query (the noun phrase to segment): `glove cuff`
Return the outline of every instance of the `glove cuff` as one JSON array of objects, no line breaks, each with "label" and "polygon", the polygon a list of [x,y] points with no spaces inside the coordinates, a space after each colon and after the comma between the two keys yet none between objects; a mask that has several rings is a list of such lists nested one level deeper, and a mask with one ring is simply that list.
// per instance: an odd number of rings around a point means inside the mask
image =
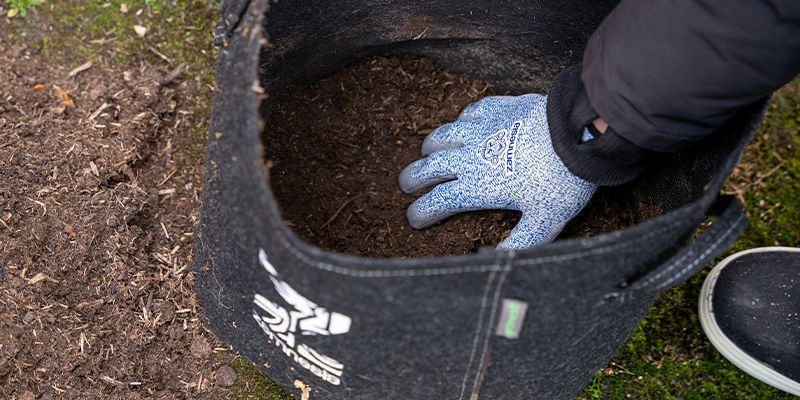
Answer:
[{"label": "glove cuff", "polygon": [[561,72],[555,79],[547,99],[546,110],[549,130],[555,152],[567,168],[578,177],[601,186],[612,186],[626,183],[638,177],[646,167],[646,161],[653,156],[656,152],[638,147],[609,127],[606,132],[592,140],[581,143],[581,138],[585,128],[598,116],[591,106],[580,76],[580,64]]}]

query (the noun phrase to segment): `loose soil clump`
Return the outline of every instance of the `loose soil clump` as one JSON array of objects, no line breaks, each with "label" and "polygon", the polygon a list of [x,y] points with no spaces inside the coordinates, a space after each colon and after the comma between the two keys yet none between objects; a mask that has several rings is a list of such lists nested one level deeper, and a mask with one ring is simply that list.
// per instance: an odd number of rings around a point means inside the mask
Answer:
[{"label": "loose soil clump", "polygon": [[[266,163],[272,190],[277,199],[285,222],[303,239],[324,249],[361,256],[384,257],[401,257],[468,254],[486,246],[494,247],[507,236],[519,220],[520,212],[498,210],[461,213],[427,229],[415,230],[410,227],[405,216],[406,208],[422,194],[406,195],[398,188],[397,177],[403,168],[421,156],[420,149],[425,136],[438,126],[454,121],[464,107],[485,97],[499,94],[490,84],[463,76],[451,74],[430,59],[406,56],[368,58],[308,86],[290,86],[275,103],[265,105],[266,122],[263,137]],[[587,209],[567,227],[561,237],[588,236],[630,225],[635,221],[624,196],[605,190],[598,194]]]}]

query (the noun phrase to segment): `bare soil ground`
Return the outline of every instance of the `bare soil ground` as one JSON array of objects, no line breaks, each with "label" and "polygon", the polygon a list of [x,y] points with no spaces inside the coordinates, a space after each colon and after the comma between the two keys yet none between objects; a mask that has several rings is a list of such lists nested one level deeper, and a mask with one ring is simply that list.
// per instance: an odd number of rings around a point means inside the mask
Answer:
[{"label": "bare soil ground", "polygon": [[172,156],[190,124],[195,123],[191,105],[196,100],[197,82],[185,79],[179,67],[141,62],[123,67],[101,57],[82,72],[78,65],[62,65],[21,43],[13,44],[10,33],[0,24],[0,170],[0,399],[219,398],[218,386],[231,386],[237,375],[228,365],[234,355],[202,326],[193,292],[192,247],[199,200],[200,162],[189,168],[177,168]]}]

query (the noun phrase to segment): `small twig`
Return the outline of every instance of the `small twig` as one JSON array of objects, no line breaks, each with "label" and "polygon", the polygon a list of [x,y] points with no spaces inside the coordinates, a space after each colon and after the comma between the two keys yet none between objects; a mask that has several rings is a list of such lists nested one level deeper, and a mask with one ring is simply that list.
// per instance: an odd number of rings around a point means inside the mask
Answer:
[{"label": "small twig", "polygon": [[188,64],[184,62],[170,72],[160,83],[160,85],[167,85],[170,83],[182,74],[188,70]]},{"label": "small twig", "polygon": [[489,83],[486,83],[486,86],[478,93],[479,95],[482,94],[488,90],[491,86]]},{"label": "small twig", "polygon": [[151,46],[147,46],[147,49],[166,62],[171,65],[173,63],[172,60],[162,53],[158,51],[158,50]]},{"label": "small twig", "polygon": [[91,120],[92,120],[97,117],[100,113],[108,107],[110,105],[104,102],[97,110],[90,115],[88,119]]},{"label": "small twig", "polygon": [[38,205],[42,207],[44,211],[43,212],[42,217],[44,217],[46,215],[47,211],[46,205],[45,204],[41,202],[28,197],[29,200]]},{"label": "small twig", "polygon": [[39,282],[44,280],[49,281],[55,283],[59,283],[59,281],[48,276],[43,273],[39,273],[33,277],[28,281],[28,285],[33,285]]},{"label": "small twig", "polygon": [[89,61],[75,68],[68,73],[68,77],[73,77],[79,73],[88,69],[92,66],[92,62]]},{"label": "small twig", "polygon": [[171,239],[167,230],[163,222],[160,222],[160,224],[167,239],[170,240],[172,240]]},{"label": "small twig", "polygon": [[784,165],[784,161],[781,161],[781,162],[765,174],[760,177],[754,182],[745,186],[746,187],[753,185],[753,186],[757,186],[761,184],[765,178],[769,177],[771,175],[779,169]]},{"label": "small twig", "polygon": [[347,199],[335,212],[324,224],[319,227],[319,231],[323,229],[335,220],[347,205],[348,205],[355,200],[363,197],[369,194],[372,194],[372,192],[366,192]]},{"label": "small twig", "polygon": [[99,177],[99,170],[95,163],[92,161],[91,160],[89,164],[91,172],[97,177]]},{"label": "small twig", "polygon": [[161,186],[167,182],[177,171],[177,169],[175,169],[167,175],[162,181],[157,184],[157,186]]},{"label": "small twig", "polygon": [[112,42],[116,40],[116,38],[102,38],[100,39],[90,40],[89,43],[102,45],[106,43]]},{"label": "small twig", "polygon": [[27,118],[30,118],[30,116],[22,110],[19,106],[15,105],[14,104],[14,109],[15,109],[22,114]]},{"label": "small twig", "polygon": [[743,206],[744,206],[748,205],[743,195],[743,190],[737,185],[731,182],[730,185],[733,188],[734,192],[733,192],[737,197]]},{"label": "small twig", "polygon": [[428,30],[429,27],[425,27],[425,28],[422,32],[412,39],[413,40],[417,40],[421,38]]},{"label": "small twig", "polygon": [[101,377],[100,375],[100,379],[110,384],[119,385],[124,385],[124,383],[115,379],[111,377],[106,375],[102,375]]},{"label": "small twig", "polygon": [[619,368],[620,368],[620,372],[624,373],[628,375],[635,376],[635,375],[626,368],[623,366],[614,362],[611,362],[611,365],[615,366]]}]

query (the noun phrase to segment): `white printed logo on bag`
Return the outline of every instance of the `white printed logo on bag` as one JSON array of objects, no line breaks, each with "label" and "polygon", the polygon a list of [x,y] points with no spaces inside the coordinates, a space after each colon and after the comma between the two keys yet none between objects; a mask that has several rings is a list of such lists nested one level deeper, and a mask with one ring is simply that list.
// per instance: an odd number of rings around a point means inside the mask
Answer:
[{"label": "white printed logo on bag", "polygon": [[334,385],[339,385],[344,368],[343,364],[332,358],[322,354],[305,344],[299,342],[296,335],[340,335],[349,332],[352,318],[337,312],[331,312],[301,295],[287,283],[277,278],[278,273],[274,266],[270,263],[264,250],[259,248],[259,262],[268,272],[275,289],[284,301],[290,305],[290,310],[259,294],[255,294],[254,302],[265,314],[260,314],[254,308],[253,317],[272,342],[282,350],[284,354],[315,375]]}]

